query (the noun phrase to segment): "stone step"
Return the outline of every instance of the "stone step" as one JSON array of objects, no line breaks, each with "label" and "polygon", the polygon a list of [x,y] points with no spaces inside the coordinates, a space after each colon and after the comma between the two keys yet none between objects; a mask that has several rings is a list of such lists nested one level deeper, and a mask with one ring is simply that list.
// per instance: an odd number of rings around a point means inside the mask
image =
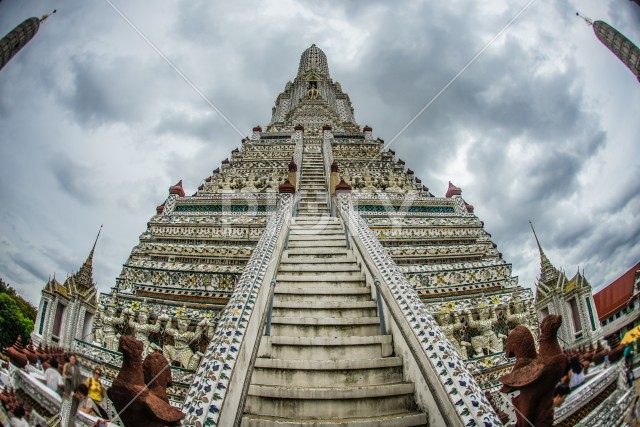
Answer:
[{"label": "stone step", "polygon": [[289,247],[291,248],[314,247],[331,247],[344,248],[345,246],[344,235],[342,240],[331,240],[323,242],[319,242],[316,240],[296,240],[292,241],[290,238]]},{"label": "stone step", "polygon": [[306,193],[302,195],[301,194],[300,200],[301,202],[306,201],[321,201],[325,203],[326,203],[326,193],[322,193],[319,192],[315,193]]},{"label": "stone step", "polygon": [[361,271],[358,265],[354,263],[338,263],[298,264],[282,264],[282,262],[278,270],[280,272],[322,272],[320,273],[329,272],[359,272]]},{"label": "stone step", "polygon": [[340,387],[358,385],[368,385],[398,383],[403,381],[402,360],[399,356],[387,358],[323,361],[257,358],[254,365],[252,384],[284,386],[295,384],[304,384],[309,387]]},{"label": "stone step", "polygon": [[301,224],[313,222],[311,221],[315,220],[318,221],[322,221],[326,223],[330,223],[342,225],[341,221],[338,218],[329,216],[330,215],[318,215],[314,218],[307,218],[303,220],[298,221],[294,221],[294,223],[303,223]]},{"label": "stone step", "polygon": [[344,248],[332,248],[312,247],[310,248],[291,248],[284,251],[284,255],[290,258],[298,256],[325,255],[342,256],[353,255],[352,251],[343,247]]},{"label": "stone step", "polygon": [[[341,288],[345,286],[345,280],[320,280],[302,281],[298,279],[306,277],[304,276],[290,276],[283,279],[278,278],[277,282],[279,285],[296,287],[305,286],[312,288]],[[348,285],[346,285],[350,287],[359,286],[365,287],[367,282],[363,279],[356,281],[349,281]]]},{"label": "stone step", "polygon": [[401,427],[428,426],[428,419],[426,414],[415,412],[404,412],[402,413],[372,417],[341,418],[303,419],[297,419],[265,416],[246,414],[243,417],[241,427],[312,427]]},{"label": "stone step", "polygon": [[335,318],[329,317],[325,318],[305,317],[272,317],[271,332],[272,336],[309,337],[342,337],[365,336],[374,336],[380,334],[380,327],[378,317]]},{"label": "stone step", "polygon": [[320,288],[313,286],[302,287],[298,286],[284,286],[278,283],[275,289],[275,300],[280,302],[299,301],[312,297],[316,301],[336,302],[353,301],[371,301],[371,292],[368,287],[328,288]]},{"label": "stone step", "polygon": [[302,286],[305,284],[301,282],[311,282],[316,285],[321,283],[332,282],[363,282],[365,278],[364,274],[359,271],[357,272],[337,272],[335,275],[328,272],[324,272],[320,274],[316,274],[312,272],[293,272],[287,271],[282,273],[278,272],[275,279],[279,282],[297,282]]},{"label": "stone step", "polygon": [[[317,218],[318,213],[324,213],[316,211],[313,214],[310,209],[303,211],[302,207],[299,212],[300,213],[306,212],[308,215],[293,217],[289,225],[296,234],[312,234],[315,232],[324,231],[336,233],[342,232],[343,228],[339,224],[332,222],[328,222],[325,220]],[[327,235],[331,233],[323,233]]]},{"label": "stone step", "polygon": [[315,227],[313,226],[292,225],[290,228],[290,235],[320,235],[333,234],[338,233],[343,231],[342,227],[338,225],[324,225]]},{"label": "stone step", "polygon": [[344,247],[345,238],[345,234],[341,231],[335,231],[331,234],[310,234],[312,233],[298,234],[290,233],[289,242],[297,241],[295,242],[309,241],[313,241],[318,243],[318,245],[322,245],[326,242],[341,240]]},{"label": "stone step", "polygon": [[[318,294],[312,291],[319,288],[309,287],[309,291],[307,294],[301,293],[276,293],[276,300],[280,302],[287,302],[298,303],[302,301],[325,302],[339,302],[343,303],[348,302],[366,302],[371,301],[371,294],[368,288],[361,287],[368,292],[361,294],[334,294],[328,293],[322,294]],[[367,317],[377,315],[376,310],[368,313],[362,313],[361,317],[363,316]],[[327,288],[336,290],[341,288]],[[311,312],[310,316],[314,316],[315,314]],[[298,313],[294,313],[293,315],[298,315]],[[285,315],[279,313],[277,315]]]},{"label": "stone step", "polygon": [[330,229],[325,226],[315,228],[308,228],[290,229],[289,234],[290,239],[294,237],[299,238],[316,238],[321,240],[327,238],[333,240],[333,236],[340,235],[344,240],[345,235],[343,230],[338,228],[332,228]]},{"label": "stone step", "polygon": [[304,200],[304,199],[300,201],[300,208],[303,209],[303,207],[309,208],[326,207],[328,201],[324,200],[318,200],[314,198],[310,198],[306,200]]},{"label": "stone step", "polygon": [[295,222],[291,221],[290,225],[292,232],[317,232],[326,230],[332,232],[339,230],[343,231],[342,227],[337,225],[333,223],[329,223],[322,221],[313,221],[306,223],[299,222],[307,218],[296,218],[300,221]]},{"label": "stone step", "polygon": [[322,228],[317,228],[319,229],[290,230],[289,235],[289,240],[303,240],[307,239],[328,240],[336,240],[339,235],[344,241],[345,237],[343,230],[326,230]]},{"label": "stone step", "polygon": [[341,318],[345,319],[362,318],[372,318],[377,316],[376,303],[373,301],[351,301],[343,295],[343,301],[326,301],[313,295],[301,295],[298,300],[282,301],[278,298],[274,301],[273,308],[273,316],[281,318]]},{"label": "stone step", "polygon": [[304,264],[310,263],[319,264],[340,264],[356,262],[356,259],[342,255],[331,258],[306,256],[292,257],[283,257],[281,260],[281,265]]},{"label": "stone step", "polygon": [[395,383],[372,386],[344,387],[296,387],[253,385],[249,387],[245,410],[249,414],[253,413],[277,417],[304,418],[345,418],[359,416],[366,414],[372,416],[379,416],[395,414],[411,410],[414,405],[413,396],[415,389],[413,383]]},{"label": "stone step", "polygon": [[280,359],[332,360],[388,357],[393,353],[392,339],[391,335],[376,335],[374,336],[328,337],[301,337],[273,336],[269,337],[268,354],[264,356]]},{"label": "stone step", "polygon": [[[289,257],[285,254],[280,261],[280,265],[289,264],[307,264],[305,263],[322,264],[341,263],[358,262],[355,258],[347,256],[342,252],[331,258],[319,257],[314,257],[313,255],[305,256],[301,255],[299,256]],[[332,255],[330,252],[326,255]]]}]

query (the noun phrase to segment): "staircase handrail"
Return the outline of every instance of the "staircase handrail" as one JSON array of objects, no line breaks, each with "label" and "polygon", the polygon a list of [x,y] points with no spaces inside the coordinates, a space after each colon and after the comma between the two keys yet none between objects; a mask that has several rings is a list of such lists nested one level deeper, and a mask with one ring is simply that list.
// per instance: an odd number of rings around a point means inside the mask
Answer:
[{"label": "staircase handrail", "polygon": [[[420,368],[441,414],[458,414],[459,423],[445,417],[444,421],[450,425],[482,425],[503,426],[496,413],[457,352],[450,343],[427,308],[399,268],[370,229],[365,221],[355,209],[349,193],[341,193],[336,196],[337,212],[341,217],[352,241],[352,247],[361,255],[365,265],[371,275],[380,280],[380,292],[388,311],[410,348],[413,355],[430,364],[430,369],[420,364]],[[431,387],[430,383],[435,377],[441,384],[440,390]]]},{"label": "staircase handrail", "polygon": [[62,399],[60,395],[48,388],[45,383],[37,379],[23,370],[18,370],[13,371],[12,383],[14,387],[21,390],[32,399],[46,409],[50,413],[60,412],[62,405]]},{"label": "staircase handrail", "polygon": [[293,160],[297,166],[296,177],[296,191],[297,193],[300,185],[300,180],[302,168],[303,148],[303,138],[301,132],[294,132],[291,139],[295,142],[295,146]]},{"label": "staircase handrail", "polygon": [[333,163],[332,145],[333,135],[330,130],[323,130],[323,142],[322,146],[324,163],[325,175],[325,182],[327,190],[327,194],[331,192],[330,183],[331,170],[331,166]]},{"label": "staircase handrail", "polygon": [[233,425],[242,399],[251,360],[255,354],[256,346],[264,329],[264,317],[270,287],[269,283],[275,273],[283,251],[285,238],[288,230],[293,198],[291,194],[280,194],[280,200],[277,210],[271,217],[252,255],[247,263],[235,289],[222,313],[216,330],[196,372],[194,381],[188,390],[183,411],[186,415],[182,425],[205,425],[210,426]]}]

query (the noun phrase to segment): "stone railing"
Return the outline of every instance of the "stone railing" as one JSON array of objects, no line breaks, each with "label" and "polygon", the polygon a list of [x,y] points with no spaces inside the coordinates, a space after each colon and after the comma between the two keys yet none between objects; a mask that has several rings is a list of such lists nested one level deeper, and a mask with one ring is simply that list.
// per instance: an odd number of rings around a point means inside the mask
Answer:
[{"label": "stone railing", "polygon": [[299,187],[300,179],[302,168],[303,146],[303,138],[301,132],[294,132],[292,139],[295,143],[295,147],[293,160],[297,166],[296,179],[296,192]]},{"label": "stone railing", "polygon": [[29,374],[22,370],[17,369],[13,373],[13,385],[16,389],[20,389],[46,410],[50,414],[55,414],[61,411],[62,405],[62,398],[55,392],[49,389],[43,382],[44,378],[42,375],[42,381],[34,376],[36,374]]},{"label": "stone railing", "polygon": [[[82,412],[78,411],[75,417],[75,423],[76,427],[83,426],[90,427],[94,427],[97,421],[102,419],[101,418],[95,417]],[[119,427],[119,424],[111,422],[105,422],[105,427]]]},{"label": "stone railing", "polygon": [[577,389],[571,392],[562,405],[555,409],[554,416],[554,426],[572,426],[619,425],[624,418],[633,396],[633,389],[627,389],[623,361],[604,369]]},{"label": "stone railing", "polygon": [[[333,156],[332,147],[333,135],[331,131],[323,131],[323,143],[322,147],[327,187],[330,185],[331,167],[334,161]],[[332,189],[328,188],[329,192]]]},{"label": "stone railing", "polygon": [[[180,197],[174,194],[169,196],[166,200],[163,215],[176,214],[183,216],[192,216],[201,215],[214,216],[237,215],[244,216],[269,215],[270,211],[264,211],[260,210],[259,206],[268,206],[277,204],[277,193],[230,193],[228,194],[209,194],[201,196]],[[174,212],[178,203],[181,207],[190,206],[218,205],[222,207],[221,211],[184,211]],[[247,210],[233,210],[232,206],[246,206]]]},{"label": "stone railing", "polygon": [[278,210],[271,218],[247,265],[231,298],[221,316],[216,331],[196,372],[194,381],[189,389],[183,410],[186,415],[182,425],[196,426],[201,425],[211,426],[226,425],[234,425],[236,414],[239,410],[247,382],[251,361],[257,349],[256,344],[262,331],[261,326],[268,301],[269,283],[276,271],[279,258],[282,252],[287,232],[293,198],[288,194],[281,194]]},{"label": "stone railing", "polygon": [[416,379],[421,375],[428,388],[432,396],[416,396],[419,405],[434,402],[442,419],[438,421],[451,425],[466,425],[502,426],[501,422],[460,356],[449,342],[437,323],[403,274],[362,218],[353,208],[350,194],[341,194],[337,196],[338,211],[348,229],[353,245],[372,276],[380,280],[380,292],[388,313],[395,322],[397,329],[401,332],[399,337],[394,336],[394,343],[406,342],[408,349],[407,353],[413,356],[420,374],[415,374]]}]

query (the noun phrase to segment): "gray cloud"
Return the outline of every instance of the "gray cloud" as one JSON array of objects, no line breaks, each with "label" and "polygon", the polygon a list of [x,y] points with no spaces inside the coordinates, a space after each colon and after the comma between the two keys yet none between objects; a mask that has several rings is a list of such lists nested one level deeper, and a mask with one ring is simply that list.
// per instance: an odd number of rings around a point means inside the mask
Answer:
[{"label": "gray cloud", "polygon": [[[637,81],[574,15],[575,9],[618,26],[628,37],[639,41],[640,8],[628,1],[537,2],[446,91],[391,147],[437,196],[444,194],[448,180],[462,186],[465,199],[473,205],[524,287],[533,285],[539,266],[537,250],[527,221],[532,218],[546,252],[556,265],[569,271],[583,266],[595,287],[620,275],[640,257],[638,239],[639,175],[637,166],[640,102]],[[0,74],[0,195],[4,203],[0,207],[0,274],[35,302],[43,280],[55,271],[62,276],[77,270],[86,257],[100,222],[106,224],[94,260],[95,278],[103,290],[112,285],[145,224],[166,196],[168,187],[183,178],[188,194],[240,144],[240,137],[106,4],[70,0]],[[197,0],[179,5],[163,1],[122,4],[122,10],[245,135],[257,124],[268,122],[275,97],[296,74],[299,54],[314,42],[327,53],[332,76],[351,97],[359,123],[372,125],[375,135],[389,141],[521,7],[505,1],[460,5],[456,3],[325,1],[310,3],[295,1],[235,4]],[[6,32],[26,17],[44,13],[29,2],[1,2],[0,33]]]},{"label": "gray cloud", "polygon": [[73,161],[62,156],[58,156],[50,165],[52,173],[57,183],[63,191],[73,198],[85,204],[90,204],[95,201],[95,196],[90,186],[88,185],[91,181],[92,172],[90,168],[78,164]]}]

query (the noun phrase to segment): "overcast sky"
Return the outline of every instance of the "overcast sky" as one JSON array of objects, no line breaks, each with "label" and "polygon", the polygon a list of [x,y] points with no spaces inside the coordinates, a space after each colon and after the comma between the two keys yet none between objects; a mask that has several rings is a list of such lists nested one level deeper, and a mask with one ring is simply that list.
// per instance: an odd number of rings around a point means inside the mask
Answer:
[{"label": "overcast sky", "polygon": [[[375,136],[388,141],[529,2],[521,0],[399,2],[365,1],[264,2],[76,0],[65,1],[5,0],[0,3],[0,34],[5,34],[23,20],[57,7],[59,12],[42,25],[38,34],[0,73],[0,275],[36,305],[47,278],[55,273],[60,280],[78,269],[87,256],[100,225],[105,224],[94,258],[94,276],[102,292],[113,286],[122,266],[156,208],[168,196],[168,187],[181,179],[190,195],[242,139],[110,5],[114,4],[246,136],[255,124],[267,125],[275,98],[295,76],[301,52],[315,42],[327,55],[332,78],[350,95],[359,124],[373,126]],[[524,287],[533,287],[539,272],[539,255],[528,221],[532,219],[548,258],[571,277],[580,266],[595,288],[608,284],[640,260],[640,85],[628,69],[595,38],[592,29],[574,15],[577,10],[592,18],[607,21],[635,42],[640,42],[640,7],[627,0],[535,1],[391,146],[436,196],[444,196],[449,179],[461,189]]]}]

